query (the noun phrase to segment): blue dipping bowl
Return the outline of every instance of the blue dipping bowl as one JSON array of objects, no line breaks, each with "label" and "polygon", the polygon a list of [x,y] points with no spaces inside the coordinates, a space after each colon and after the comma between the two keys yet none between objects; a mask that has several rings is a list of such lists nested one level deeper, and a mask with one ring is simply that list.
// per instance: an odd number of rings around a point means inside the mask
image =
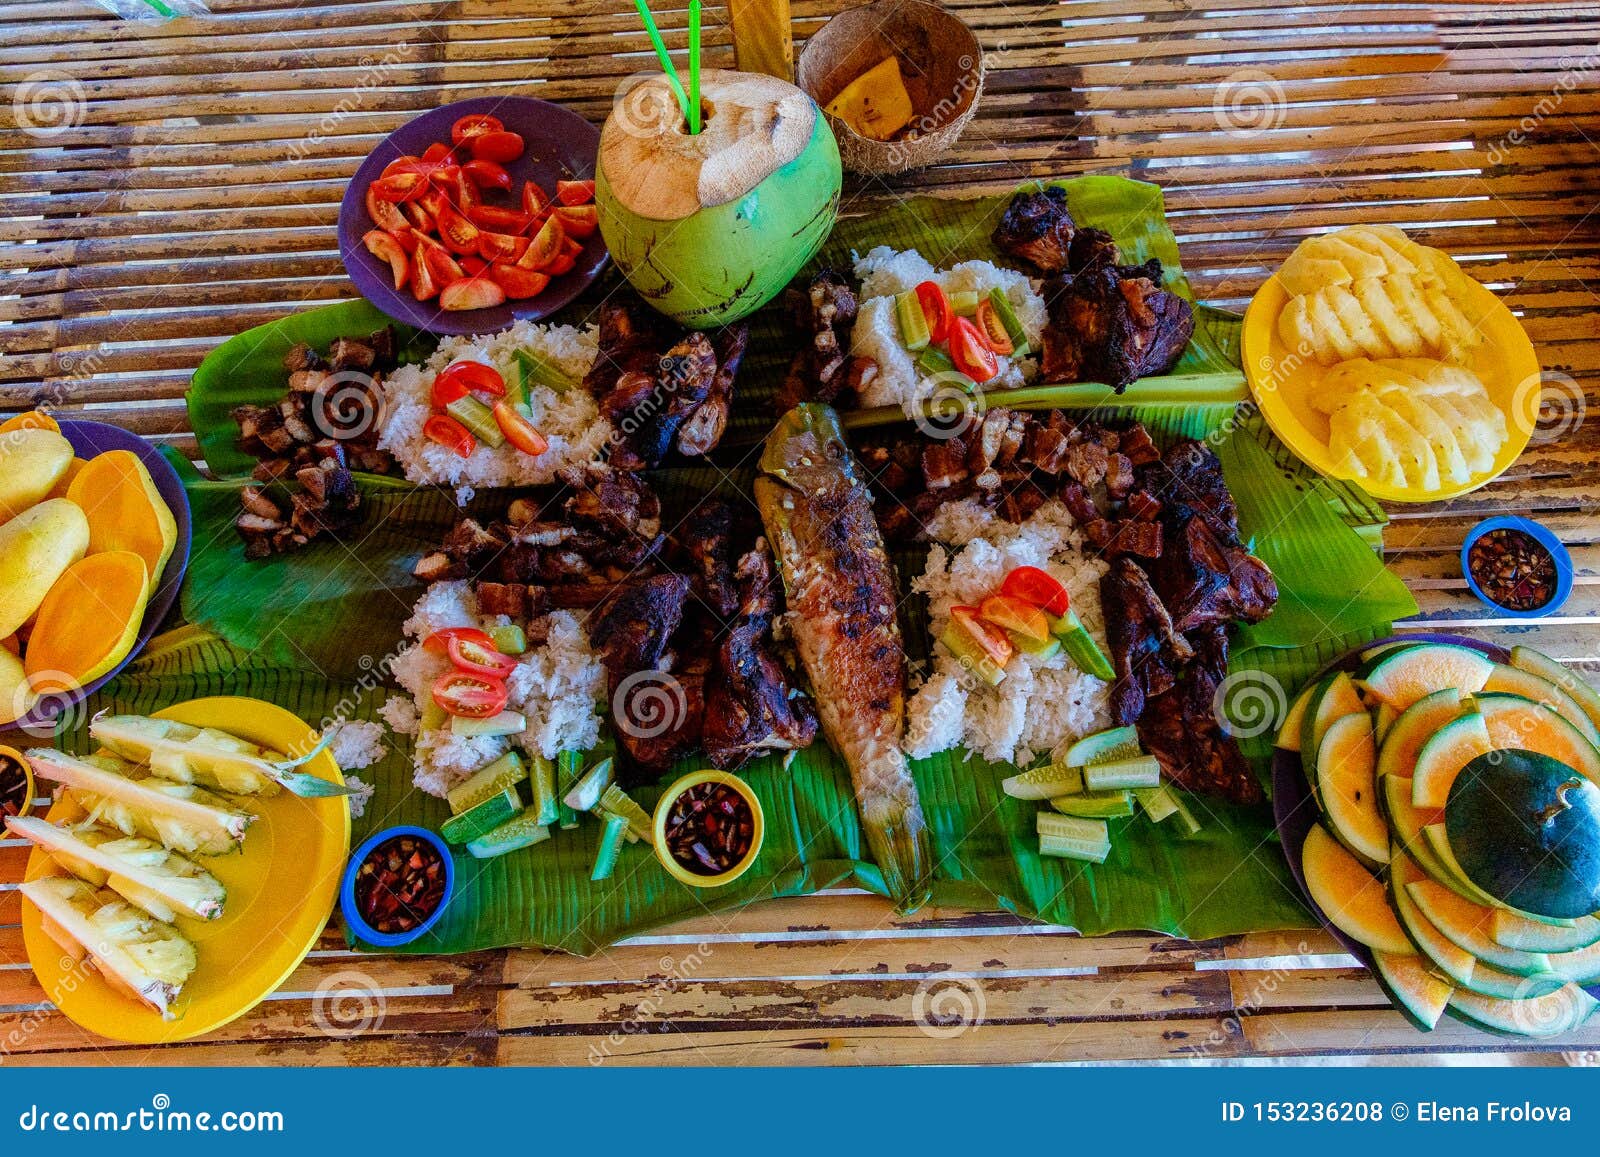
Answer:
[{"label": "blue dipping bowl", "polygon": [[[455,878],[453,858],[448,847],[436,833],[423,828],[412,826],[397,826],[377,832],[363,842],[353,855],[346,868],[340,892],[340,906],[344,919],[360,940],[377,947],[386,948],[398,947],[414,941],[429,931],[440,919],[453,897]],[[391,839],[403,836],[419,838],[433,846],[441,855],[445,870],[445,886],[443,895],[435,911],[415,928],[401,933],[385,933],[371,927],[359,912],[355,898],[355,882],[358,869],[373,849]]]},{"label": "blue dipping bowl", "polygon": [[[1460,551],[1460,566],[1469,589],[1485,604],[1505,616],[1518,619],[1535,619],[1553,614],[1568,600],[1573,582],[1573,564],[1567,548],[1552,532],[1536,521],[1520,516],[1496,516],[1480,522],[1469,531]],[[1553,595],[1543,606],[1529,610],[1515,610],[1504,607],[1486,594],[1472,575],[1469,560],[1471,548],[1485,534],[1498,529],[1513,529],[1527,534],[1548,551],[1555,563],[1556,583]]]}]

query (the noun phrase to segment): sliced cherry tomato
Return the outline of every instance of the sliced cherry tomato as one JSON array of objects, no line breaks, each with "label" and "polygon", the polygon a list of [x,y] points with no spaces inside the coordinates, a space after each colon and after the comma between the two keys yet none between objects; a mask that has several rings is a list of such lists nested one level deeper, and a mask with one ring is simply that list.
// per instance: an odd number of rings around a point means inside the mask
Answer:
[{"label": "sliced cherry tomato", "polygon": [[1043,569],[1031,566],[1018,566],[1006,575],[999,592],[1003,595],[1020,599],[1041,609],[1051,616],[1058,617],[1065,615],[1070,608],[1069,592],[1063,584]]},{"label": "sliced cherry tomato", "polygon": [[401,289],[407,284],[410,274],[410,259],[395,236],[379,228],[367,232],[363,237],[363,244],[369,253],[390,265],[395,290]]},{"label": "sliced cherry tomato", "polygon": [[500,262],[514,263],[528,247],[529,242],[527,238],[485,230],[480,232],[478,253],[485,260],[491,263]]},{"label": "sliced cherry tomato", "polygon": [[401,205],[381,199],[375,195],[373,188],[369,185],[364,198],[369,216],[377,227],[389,232],[397,232],[407,226],[408,218]]},{"label": "sliced cherry tomato", "polygon": [[431,398],[433,405],[441,409],[469,393],[484,395],[495,398],[503,398],[506,393],[506,384],[501,374],[490,365],[469,359],[453,362],[437,375],[432,387]]},{"label": "sliced cherry tomato", "polygon": [[506,299],[505,291],[496,283],[486,276],[473,275],[444,286],[440,294],[440,305],[442,309],[453,311],[467,311],[496,306],[504,303]]},{"label": "sliced cherry tomato", "polygon": [[595,200],[595,181],[591,180],[557,181],[557,200],[564,206],[577,206],[586,204]]},{"label": "sliced cherry tomato", "polygon": [[497,680],[504,680],[515,670],[517,663],[515,658],[500,653],[491,642],[486,645],[457,636],[446,640],[447,653],[450,660],[460,671]]},{"label": "sliced cherry tomato", "polygon": [[428,181],[424,190],[416,200],[427,213],[431,222],[436,222],[441,206],[448,205],[448,198],[444,190]]},{"label": "sliced cherry tomato", "polygon": [[472,135],[467,143],[474,158],[502,163],[513,161],[523,154],[525,147],[523,138],[517,133],[500,130],[496,130]]},{"label": "sliced cherry tomato", "polygon": [[915,286],[915,292],[927,322],[931,342],[942,343],[950,338],[952,321],[955,315],[947,297],[940,286],[932,281],[925,281]]},{"label": "sliced cherry tomato", "polygon": [[419,235],[419,252],[422,256],[422,264],[427,267],[433,281],[441,291],[445,286],[466,276],[461,266],[439,242],[430,237]]},{"label": "sliced cherry tomato", "polygon": [[981,384],[994,378],[998,372],[998,360],[975,325],[968,318],[957,316],[953,318],[949,336],[949,351],[956,368],[977,383]]},{"label": "sliced cherry tomato", "polygon": [[519,300],[535,297],[547,287],[550,279],[545,273],[522,268],[514,264],[496,263],[489,267],[489,275],[502,289],[508,298]]},{"label": "sliced cherry tomato", "polygon": [[480,204],[467,207],[464,211],[467,217],[481,228],[496,232],[514,235],[521,235],[527,232],[533,221],[532,217],[520,211],[486,204]]},{"label": "sliced cherry tomato", "polygon": [[457,670],[442,675],[433,685],[432,698],[439,707],[454,716],[477,719],[494,716],[504,709],[508,698],[507,688],[501,679]]},{"label": "sliced cherry tomato", "polygon": [[523,186],[521,199],[523,211],[533,218],[539,217],[547,211],[551,204],[551,200],[547,193],[535,181],[527,180]]},{"label": "sliced cherry tomato", "polygon": [[426,301],[438,296],[440,290],[440,285],[431,268],[428,259],[428,239],[421,234],[413,231],[418,243],[412,262],[412,294],[417,301]]},{"label": "sliced cherry tomato", "polygon": [[433,415],[423,424],[423,434],[426,439],[444,447],[462,458],[469,458],[476,447],[476,438],[457,420],[447,415]]},{"label": "sliced cherry tomato", "polygon": [[478,243],[481,232],[478,227],[452,206],[445,202],[436,215],[440,238],[446,247],[458,254],[475,254],[478,250]]},{"label": "sliced cherry tomato", "polygon": [[990,300],[986,298],[979,303],[974,319],[977,328],[991,350],[1000,355],[1009,355],[1013,353],[1014,347],[1004,323]]},{"label": "sliced cherry tomato", "polygon": [[541,271],[553,278],[571,271],[576,263],[576,257],[564,252]]},{"label": "sliced cherry tomato", "polygon": [[543,271],[562,255],[565,234],[561,221],[553,214],[544,222],[517,264],[520,268]]},{"label": "sliced cherry tomato", "polygon": [[428,181],[422,174],[415,172],[402,172],[386,177],[381,177],[370,186],[374,196],[381,200],[391,202],[402,202],[420,196],[428,186]]},{"label": "sliced cherry tomato", "polygon": [[494,645],[492,638],[488,633],[478,628],[470,627],[445,627],[434,631],[424,639],[422,644],[423,650],[443,656],[448,654],[447,643],[454,638],[461,638],[491,649]]},{"label": "sliced cherry tomato", "polygon": [[459,175],[461,171],[460,165],[453,163],[438,165],[428,170],[425,174],[432,183],[443,189],[448,193],[454,190]]},{"label": "sliced cherry tomato", "polygon": [[452,144],[459,145],[474,136],[489,132],[498,132],[504,129],[503,122],[494,116],[486,114],[468,114],[455,121],[451,129]]},{"label": "sliced cherry tomato", "polygon": [[479,255],[465,255],[460,258],[460,266],[468,279],[486,271],[489,267],[488,263]]},{"label": "sliced cherry tomato", "polygon": [[562,254],[575,259],[578,255],[582,253],[583,248],[582,243],[569,236],[563,239]]},{"label": "sliced cherry tomato", "polygon": [[435,228],[435,223],[429,210],[424,205],[421,199],[414,201],[406,202],[399,206],[406,219],[415,230],[424,233],[431,234]]},{"label": "sliced cherry tomato", "polygon": [[410,255],[416,252],[420,241],[417,231],[409,225],[404,225],[400,228],[392,231],[385,231],[398,242],[405,254]]},{"label": "sliced cherry tomato", "polygon": [[552,216],[560,219],[565,233],[571,237],[585,238],[593,234],[598,227],[598,208],[592,204],[583,206],[561,206],[552,210]]},{"label": "sliced cherry tomato", "polygon": [[481,195],[477,187],[462,168],[457,167],[453,174],[453,197],[455,205],[464,213],[482,203]]},{"label": "sliced cherry tomato", "polygon": [[408,174],[417,174],[425,178],[432,178],[441,168],[455,166],[453,161],[438,162],[411,156],[402,156],[388,163],[382,171],[379,177],[387,177]]},{"label": "sliced cherry tomato", "polygon": [[494,419],[508,442],[527,454],[535,456],[542,454],[548,449],[547,441],[532,423],[510,404],[503,400],[495,403],[493,410]]},{"label": "sliced cherry tomato", "polygon": [[454,160],[454,150],[440,141],[429,145],[422,155],[422,160],[433,163],[445,162]]},{"label": "sliced cherry tomato", "polygon": [[512,187],[513,181],[510,175],[500,164],[490,160],[473,159],[461,166],[464,173],[479,190],[494,188],[509,191]]}]

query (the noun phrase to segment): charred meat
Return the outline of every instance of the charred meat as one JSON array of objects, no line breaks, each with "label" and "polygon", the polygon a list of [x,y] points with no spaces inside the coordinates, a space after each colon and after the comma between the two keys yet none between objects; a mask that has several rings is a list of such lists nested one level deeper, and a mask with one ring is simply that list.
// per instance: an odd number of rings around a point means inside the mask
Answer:
[{"label": "charred meat", "polygon": [[1037,192],[1018,193],[1012,199],[992,235],[993,242],[1001,251],[1044,275],[1068,269],[1070,251],[1076,229],[1069,210],[1065,190],[1058,186],[1048,186]]},{"label": "charred meat", "polygon": [[241,489],[241,512],[234,525],[245,543],[245,558],[255,560],[303,547],[321,535],[336,536],[354,527],[361,521],[361,497],[353,477],[337,457],[328,457],[313,465],[302,466],[294,472],[295,489],[279,482],[270,490],[252,485]]},{"label": "charred meat", "polygon": [[697,680],[673,676],[672,669],[678,658],[669,647],[683,619],[691,582],[684,576],[665,574],[625,582],[588,620],[588,636],[608,673],[608,693],[617,742],[640,770],[658,774],[699,746],[703,708],[702,692]]},{"label": "charred meat", "polygon": [[1166,373],[1178,361],[1195,328],[1191,304],[1183,298],[1161,287],[1160,263],[1153,260],[1143,266],[1129,267],[1100,262],[1081,272],[1060,275],[1045,287],[1049,321],[1045,332],[1041,376],[1047,382],[1099,381],[1113,386],[1119,393],[1138,378]]},{"label": "charred meat", "polygon": [[776,402],[781,413],[806,400],[831,404],[851,401],[869,374],[876,372],[876,365],[869,360],[848,357],[850,334],[860,305],[846,277],[835,269],[823,269],[804,284],[786,289],[785,300],[791,323],[803,343],[794,356]]}]

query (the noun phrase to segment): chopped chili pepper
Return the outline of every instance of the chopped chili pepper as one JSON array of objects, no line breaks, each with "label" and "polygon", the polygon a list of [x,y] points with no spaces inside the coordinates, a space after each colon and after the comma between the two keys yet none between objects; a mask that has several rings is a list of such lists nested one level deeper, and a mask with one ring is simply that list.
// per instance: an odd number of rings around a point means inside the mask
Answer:
[{"label": "chopped chili pepper", "polygon": [[665,841],[672,857],[692,873],[709,876],[720,875],[737,866],[751,851],[754,838],[754,816],[749,803],[739,791],[721,781],[695,784],[681,792],[670,805],[664,829]]},{"label": "chopped chili pepper", "polygon": [[379,933],[392,934],[408,931],[428,921],[444,898],[446,875],[444,861],[437,848],[428,841],[412,835],[399,835],[383,842],[369,852],[357,871],[354,887],[356,909],[369,926]]}]

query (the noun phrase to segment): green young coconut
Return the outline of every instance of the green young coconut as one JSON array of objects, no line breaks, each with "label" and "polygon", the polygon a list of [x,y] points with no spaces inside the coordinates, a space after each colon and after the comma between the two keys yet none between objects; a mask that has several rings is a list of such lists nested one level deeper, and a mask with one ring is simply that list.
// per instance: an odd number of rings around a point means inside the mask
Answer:
[{"label": "green young coconut", "polygon": [[688,135],[665,77],[655,75],[622,91],[602,133],[595,180],[601,232],[620,271],[647,302],[683,325],[712,329],[746,316],[774,298],[815,254],[830,233],[837,212],[841,175],[837,143],[812,99],[792,84],[765,75],[709,69],[702,74],[703,128],[698,135]]}]

